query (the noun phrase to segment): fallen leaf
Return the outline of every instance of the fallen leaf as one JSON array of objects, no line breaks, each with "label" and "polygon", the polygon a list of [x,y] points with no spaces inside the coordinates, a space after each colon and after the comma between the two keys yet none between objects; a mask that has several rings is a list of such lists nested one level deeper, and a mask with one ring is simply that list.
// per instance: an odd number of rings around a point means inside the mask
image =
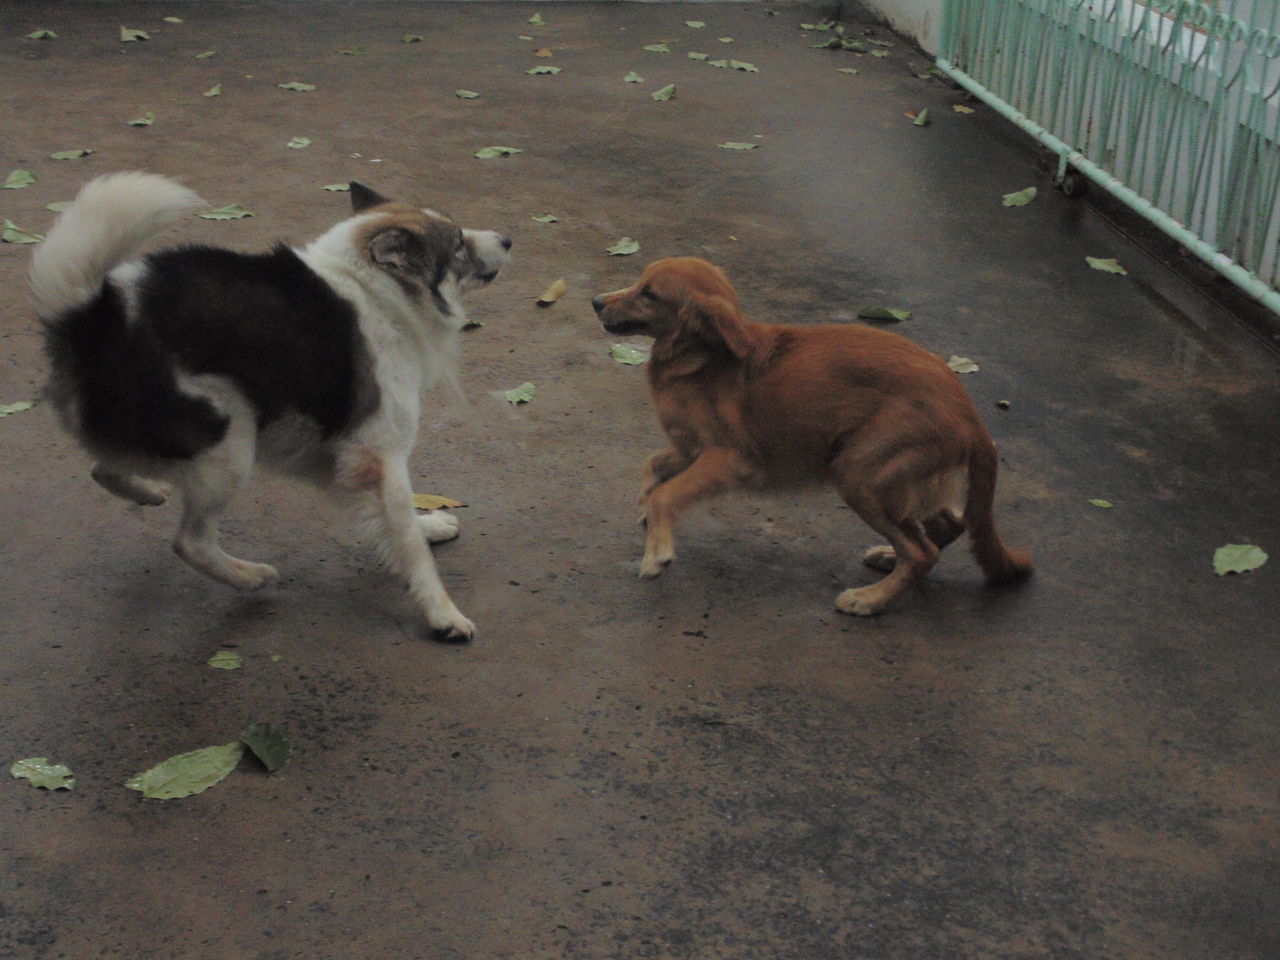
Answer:
[{"label": "fallen leaf", "polygon": [[651,93],[651,99],[657,102],[664,102],[674,97],[676,90],[675,84],[669,84]]},{"label": "fallen leaf", "polygon": [[75,785],[75,776],[67,766],[60,764],[51,764],[46,757],[34,757],[15,762],[10,769],[11,776],[15,779],[26,779],[34,787],[48,790],[73,789]]},{"label": "fallen leaf", "polygon": [[545,58],[550,58],[554,56],[553,51],[548,48],[540,48],[534,52],[534,57]]},{"label": "fallen leaf", "polygon": [[889,51],[882,49],[871,50],[870,52],[873,57],[882,58],[887,58],[889,55]]},{"label": "fallen leaf", "polygon": [[284,766],[292,752],[291,746],[280,727],[271,723],[251,723],[241,735],[241,741],[266,768],[270,772],[275,772]]},{"label": "fallen leaf", "polygon": [[15,169],[8,174],[3,184],[3,189],[20,189],[25,187],[34,182],[36,178],[30,171],[19,169]]},{"label": "fallen leaf", "polygon": [[1090,267],[1096,270],[1122,275],[1127,275],[1127,271],[1115,258],[1110,258],[1104,259],[1086,256],[1086,261]]},{"label": "fallen leaf", "polygon": [[361,48],[357,47],[352,47],[350,48],[345,48],[335,51],[341,55],[356,56],[364,55],[365,51]]},{"label": "fallen leaf", "polygon": [[244,753],[244,744],[238,740],[229,744],[208,747],[174,756],[126,781],[124,785],[129,789],[140,791],[145,799],[176,799],[200,793],[223,780],[235,768]]},{"label": "fallen leaf", "polygon": [[645,45],[643,49],[650,52],[661,53],[671,53],[669,46],[665,43],[658,43],[654,44]]},{"label": "fallen leaf", "polygon": [[217,52],[213,50],[208,50],[195,55],[195,59],[202,60],[211,58],[216,55]]},{"label": "fallen leaf", "polygon": [[978,364],[969,358],[953,355],[947,361],[948,367],[956,373],[961,374],[977,372],[979,368]]},{"label": "fallen leaf", "polygon": [[472,156],[481,159],[487,159],[499,157],[504,157],[522,153],[523,149],[504,146],[490,146],[479,149]]},{"label": "fallen leaf", "polygon": [[143,41],[152,39],[147,31],[138,29],[132,29],[120,26],[120,42],[126,42]]},{"label": "fallen leaf", "polygon": [[719,42],[726,43],[734,43],[734,38],[726,36],[722,36],[717,38]]},{"label": "fallen leaf", "polygon": [[233,204],[198,214],[199,218],[210,220],[231,220],[252,217],[253,213],[238,204]]},{"label": "fallen leaf", "polygon": [[962,114],[971,114],[975,113],[975,109],[963,104],[953,104],[952,108],[954,112]]},{"label": "fallen leaf", "polygon": [[93,149],[79,148],[70,150],[60,151],[49,154],[49,159],[58,160],[64,160],[79,159],[94,153]]},{"label": "fallen leaf", "polygon": [[731,59],[729,62],[729,68],[736,70],[751,73],[758,73],[759,69],[752,63]]},{"label": "fallen leaf", "polygon": [[55,201],[45,205],[45,209],[56,213],[60,213],[68,209],[73,205],[73,201]]},{"label": "fallen leaf", "polygon": [[153,124],[155,118],[153,113],[149,111],[142,116],[128,121],[126,121],[127,125],[134,126],[148,126]]},{"label": "fallen leaf", "polygon": [[688,27],[692,29],[700,29],[706,26],[706,22],[691,20],[687,20],[683,23]]},{"label": "fallen leaf", "polygon": [[1260,547],[1244,544],[1229,544],[1216,549],[1213,559],[1214,571],[1219,576],[1249,572],[1260,567],[1268,560],[1268,556]]},{"label": "fallen leaf", "polygon": [[313,91],[317,88],[315,85],[297,81],[290,81],[290,82],[278,84],[279,88],[290,91],[305,92]]},{"label": "fallen leaf", "polygon": [[532,216],[530,220],[540,223],[554,223],[559,222],[558,217],[550,213],[545,213],[540,215]]},{"label": "fallen leaf", "polygon": [[837,68],[837,72],[845,73],[846,74],[855,75],[859,73],[858,69],[846,67]]},{"label": "fallen leaf", "polygon": [[[839,40],[839,47],[844,50],[859,53],[864,53],[868,52],[868,48],[862,43],[856,40],[844,38]],[[873,55],[879,57],[887,56],[887,53],[883,51],[874,51]]]},{"label": "fallen leaf", "polygon": [[454,95],[461,99],[476,99],[481,96],[479,92],[463,89],[456,89]]},{"label": "fallen leaf", "polygon": [[687,58],[692,60],[703,61],[707,60],[709,56],[707,53],[697,52],[687,52]]},{"label": "fallen leaf", "polygon": [[639,242],[629,237],[623,237],[614,244],[606,249],[609,254],[615,256],[631,255],[637,252],[640,248]]},{"label": "fallen leaf", "polygon": [[1007,207],[1022,206],[1029,204],[1037,195],[1037,188],[1033,186],[1025,189],[1004,195],[1002,199],[1002,204]]},{"label": "fallen leaf", "polygon": [[243,664],[242,656],[238,652],[231,650],[220,650],[213,655],[206,661],[207,665],[216,669],[229,670],[233,670],[241,668]]},{"label": "fallen leaf", "polygon": [[182,19],[175,16],[171,16],[163,18],[164,22],[176,24],[180,24],[184,22]]},{"label": "fallen leaf", "polygon": [[565,280],[562,278],[553,282],[538,296],[536,301],[539,306],[548,306],[554,303],[562,297],[568,288]]},{"label": "fallen leaf", "polygon": [[889,308],[873,305],[861,307],[857,314],[858,318],[886,321],[902,321],[910,318],[912,313],[906,310]]},{"label": "fallen leaf", "polygon": [[531,402],[535,394],[536,389],[534,384],[530,382],[525,382],[518,387],[505,391],[505,398],[511,404],[515,405]]},{"label": "fallen leaf", "polygon": [[1103,509],[1109,509],[1113,507],[1113,505],[1109,500],[1095,498],[1091,498],[1087,502],[1094,506]]},{"label": "fallen leaf", "polygon": [[879,39],[869,38],[866,42],[881,47],[888,48],[895,45],[891,42]]},{"label": "fallen leaf", "polygon": [[922,127],[927,125],[929,122],[929,112],[927,108],[920,110],[913,120],[913,125]]},{"label": "fallen leaf", "polygon": [[729,141],[719,144],[719,148],[731,150],[749,150],[758,148],[758,144]]},{"label": "fallen leaf", "polygon": [[526,74],[533,75],[554,75],[561,72],[562,68],[555,66],[538,66],[525,70]]},{"label": "fallen leaf", "polygon": [[331,192],[348,192],[350,189],[350,183],[335,183],[333,184],[326,185],[321,189]]},{"label": "fallen leaf", "polygon": [[529,24],[537,26],[546,26],[545,22],[539,13],[534,13],[527,21]]},{"label": "fallen leaf", "polygon": [[19,401],[11,403],[5,404],[0,404],[0,417],[5,417],[15,413],[22,412],[31,409],[35,406],[35,401]]},{"label": "fallen leaf", "polygon": [[448,508],[455,508],[467,506],[464,502],[439,495],[414,493],[413,500],[415,508],[422,510],[434,510]]},{"label": "fallen leaf", "polygon": [[203,92],[202,96],[208,98],[219,97],[222,93],[222,84],[216,84],[208,90]]},{"label": "fallen leaf", "polygon": [[641,365],[649,358],[649,350],[622,343],[612,344],[610,351],[611,356],[616,362],[626,365]]},{"label": "fallen leaf", "polygon": [[0,241],[13,244],[28,244],[39,243],[44,239],[43,235],[28,232],[19,227],[10,220],[6,218],[3,223],[3,228],[0,234]]},{"label": "fallen leaf", "polygon": [[410,34],[402,35],[401,42],[405,44],[421,43],[424,39],[423,35]]},{"label": "fallen leaf", "polygon": [[311,145],[312,141],[308,138],[304,137],[294,137],[289,141],[287,142],[286,146],[293,149],[303,149]]},{"label": "fallen leaf", "polygon": [[710,66],[722,69],[727,69],[729,64],[729,59],[717,59],[707,61]]},{"label": "fallen leaf", "polygon": [[635,83],[640,83],[644,82],[644,78],[635,72],[631,70],[623,79],[624,82]]},{"label": "fallen leaf", "polygon": [[49,40],[56,39],[58,35],[54,31],[46,29],[39,29],[25,36],[25,39],[38,40]]},{"label": "fallen leaf", "polygon": [[534,37],[527,35],[518,35],[517,39],[524,41],[533,41]]}]

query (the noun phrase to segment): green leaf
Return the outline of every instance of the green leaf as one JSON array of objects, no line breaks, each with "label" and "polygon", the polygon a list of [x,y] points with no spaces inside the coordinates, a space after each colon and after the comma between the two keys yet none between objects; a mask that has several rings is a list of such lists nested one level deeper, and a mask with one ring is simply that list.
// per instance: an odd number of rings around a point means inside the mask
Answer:
[{"label": "green leaf", "polygon": [[530,24],[536,26],[546,26],[545,22],[539,13],[535,13],[526,21]]},{"label": "green leaf", "polygon": [[57,213],[61,213],[68,209],[73,205],[73,201],[55,201],[45,205],[45,209]]},{"label": "green leaf", "polygon": [[729,68],[736,70],[749,73],[758,73],[759,69],[752,63],[731,59],[729,62]]},{"label": "green leaf", "polygon": [[20,189],[25,187],[32,183],[36,180],[35,176],[29,171],[21,169],[15,169],[8,174],[3,184],[3,189]]},{"label": "green leaf", "polygon": [[304,92],[315,91],[316,85],[295,81],[291,81],[287,83],[278,84],[277,86],[282,89],[291,91]]},{"label": "green leaf", "polygon": [[[840,41],[837,43],[830,43],[827,45],[860,54],[868,52],[868,48],[862,43],[856,40],[845,38],[832,38]],[[884,51],[874,51],[873,56],[886,56]]]},{"label": "green leaf", "polygon": [[1094,506],[1103,509],[1109,509],[1113,507],[1112,502],[1104,499],[1092,498],[1087,501]]},{"label": "green leaf", "polygon": [[701,29],[707,26],[705,22],[693,20],[687,20],[683,23],[688,27],[692,29]]},{"label": "green leaf", "polygon": [[922,127],[927,125],[929,122],[929,112],[927,108],[924,108],[919,111],[913,120],[913,125]]},{"label": "green leaf", "polygon": [[643,49],[650,52],[669,54],[671,51],[669,47],[666,43],[656,43],[643,46]]},{"label": "green leaf", "polygon": [[457,89],[455,92],[455,96],[461,99],[476,99],[481,96],[479,92],[463,89]]},{"label": "green leaf", "polygon": [[152,39],[147,31],[138,29],[132,29],[120,26],[120,42],[126,42],[143,41]]},{"label": "green leaf", "polygon": [[125,787],[142,793],[143,798],[160,799],[176,799],[200,793],[223,780],[235,767],[243,755],[244,744],[239,740],[228,744],[208,747],[174,756],[126,781]]},{"label": "green leaf", "polygon": [[0,417],[5,417],[15,413],[22,412],[31,409],[35,406],[35,401],[21,401],[5,404],[0,404]]},{"label": "green leaf", "polygon": [[697,52],[688,52],[686,58],[697,61],[706,61],[709,56],[707,53]]},{"label": "green leaf", "polygon": [[1007,207],[1024,206],[1030,203],[1037,196],[1037,188],[1033,186],[1025,189],[1004,195],[1002,199],[1002,204]]},{"label": "green leaf", "polygon": [[641,365],[649,358],[649,350],[621,343],[611,345],[610,352],[612,358],[620,364],[629,365]]},{"label": "green leaf", "polygon": [[10,769],[11,776],[15,779],[27,779],[33,787],[49,790],[61,789],[70,790],[75,787],[75,776],[67,766],[60,764],[52,764],[44,757],[34,757],[15,762]]},{"label": "green leaf", "polygon": [[229,670],[233,670],[241,668],[243,664],[242,656],[238,652],[231,650],[220,650],[213,655],[206,661],[207,665],[216,669]]},{"label": "green leaf", "polygon": [[208,90],[203,92],[202,95],[207,98],[219,97],[222,93],[222,86],[220,83],[215,85]]},{"label": "green leaf", "polygon": [[233,204],[198,214],[199,218],[210,220],[232,220],[252,217],[253,213],[238,204]]},{"label": "green leaf", "polygon": [[536,389],[534,384],[530,382],[525,382],[518,387],[505,391],[505,398],[511,404],[516,405],[524,403],[529,403],[534,397]]},{"label": "green leaf", "polygon": [[857,318],[886,321],[901,321],[909,319],[912,315],[910,311],[899,309],[888,308],[881,306],[869,305],[861,308],[857,314]]},{"label": "green leaf", "polygon": [[504,157],[522,153],[523,149],[504,146],[490,146],[479,149],[472,156],[481,159],[489,159],[499,157]]},{"label": "green leaf", "polygon": [[350,183],[335,183],[333,184],[326,185],[321,189],[331,192],[346,192],[350,190]]},{"label": "green leaf", "polygon": [[963,374],[977,372],[979,368],[978,364],[969,358],[953,355],[947,360],[948,368],[959,374]]},{"label": "green leaf", "polygon": [[126,121],[127,125],[134,126],[148,126],[153,124],[155,118],[153,113],[149,111],[142,116],[128,121]]},{"label": "green leaf", "polygon": [[180,24],[184,22],[182,19],[175,16],[171,16],[163,18],[164,22],[175,24]]},{"label": "green leaf", "polygon": [[876,46],[886,48],[892,47],[894,44],[891,42],[879,39],[870,38],[867,42]]},{"label": "green leaf", "polygon": [[1086,261],[1090,267],[1096,270],[1121,275],[1127,275],[1127,271],[1115,258],[1110,258],[1104,259],[1086,256]]},{"label": "green leaf", "polygon": [[728,69],[729,61],[726,59],[707,60],[709,65],[717,68],[724,69]]},{"label": "green leaf", "polygon": [[525,71],[526,74],[533,75],[554,75],[561,72],[561,68],[557,66],[535,66]]},{"label": "green leaf", "polygon": [[58,160],[64,160],[79,159],[89,155],[95,152],[94,150],[85,148],[79,148],[70,150],[56,152],[49,155],[49,159]]},{"label": "green leaf", "polygon": [[651,93],[651,99],[657,102],[664,102],[674,97],[676,90],[675,84],[669,84]]},{"label": "green leaf", "polygon": [[10,220],[6,218],[3,223],[3,228],[0,234],[0,241],[15,244],[28,244],[39,243],[44,239],[43,235],[30,233],[19,227]]},{"label": "green leaf", "polygon": [[270,772],[275,772],[284,766],[292,752],[290,743],[279,726],[271,723],[251,723],[241,735],[241,741],[266,768]]},{"label": "green leaf", "polygon": [[1254,545],[1236,544],[1229,544],[1215,550],[1213,560],[1214,570],[1217,575],[1224,575],[1242,573],[1254,570],[1262,566],[1268,560],[1268,555],[1260,548]]},{"label": "green leaf", "polygon": [[640,248],[639,242],[632,238],[628,237],[622,237],[616,243],[606,248],[607,252],[611,255],[616,256],[630,255],[636,253]]},{"label": "green leaf", "polygon": [[[878,49],[870,51],[871,56],[879,58],[887,58],[889,55],[889,51],[882,49]],[[846,49],[854,49],[847,45],[846,45]]]},{"label": "green leaf", "polygon": [[718,37],[719,42],[726,43],[734,43],[734,38],[727,36]]},{"label": "green leaf", "polygon": [[345,48],[335,51],[341,55],[356,56],[364,55],[365,51],[361,48],[357,47],[352,47],[350,48]]},{"label": "green leaf", "polygon": [[407,44],[420,43],[424,41],[424,37],[422,35],[410,34],[402,35],[401,42]]},{"label": "green leaf", "polygon": [[963,104],[953,104],[952,108],[954,112],[962,114],[972,114],[976,112],[973,108]]},{"label": "green leaf", "polygon": [[217,52],[213,50],[208,50],[195,55],[194,59],[201,60],[208,59],[214,57]]},{"label": "green leaf", "polygon": [[294,137],[289,141],[287,142],[286,146],[293,149],[303,149],[311,145],[312,141],[308,138],[304,137]]},{"label": "green leaf", "polygon": [[756,149],[759,144],[727,141],[718,145],[720,149],[737,150],[742,151]]},{"label": "green leaf", "polygon": [[49,40],[56,39],[58,35],[54,31],[46,29],[39,29],[25,36],[25,39],[36,40]]},{"label": "green leaf", "polygon": [[630,83],[640,83],[644,82],[644,78],[635,72],[631,71],[623,77],[623,81]]},{"label": "green leaf", "polygon": [[558,217],[550,213],[546,213],[531,217],[532,221],[540,223],[554,223],[559,222]]}]

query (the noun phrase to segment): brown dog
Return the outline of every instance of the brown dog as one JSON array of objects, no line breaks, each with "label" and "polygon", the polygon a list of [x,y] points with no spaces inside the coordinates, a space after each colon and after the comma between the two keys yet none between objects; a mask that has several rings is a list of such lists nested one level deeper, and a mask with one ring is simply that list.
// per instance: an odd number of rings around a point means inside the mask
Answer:
[{"label": "brown dog", "polygon": [[941,359],[896,334],[863,326],[762,324],[746,320],[724,271],[699,258],[672,258],[651,263],[633,285],[592,299],[605,330],[617,334],[647,334],[656,340],[647,366],[652,398],[672,448],[650,456],[644,464],[640,502],[647,538],[639,575],[654,578],[674,559],[673,525],[680,512],[697,501],[737,486],[774,487],[830,480],[853,510],[891,545],[869,550],[864,561],[890,573],[876,584],[843,591],[835,600],[838,611],[865,616],[875,615],[933,567],[941,550],[967,529],[975,558],[992,583],[1010,582],[1031,574],[1030,556],[1005,549],[995,530],[992,508],[997,469],[996,448],[958,377]]}]

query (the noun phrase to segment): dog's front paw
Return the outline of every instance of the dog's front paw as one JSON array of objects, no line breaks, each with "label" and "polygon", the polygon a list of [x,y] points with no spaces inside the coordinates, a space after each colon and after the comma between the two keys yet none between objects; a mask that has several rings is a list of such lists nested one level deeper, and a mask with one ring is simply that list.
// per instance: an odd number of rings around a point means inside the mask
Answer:
[{"label": "dog's front paw", "polygon": [[836,609],[840,612],[856,616],[870,617],[879,614],[885,606],[885,601],[874,586],[847,589],[837,596],[835,603]]},{"label": "dog's front paw", "polygon": [[646,552],[642,559],[639,570],[639,576],[643,579],[651,579],[661,575],[674,559],[674,553],[650,553]]},{"label": "dog's front paw", "polygon": [[423,514],[417,516],[419,526],[429,543],[439,543],[457,538],[459,534],[459,522],[456,515],[438,510]]},{"label": "dog's front paw", "polygon": [[233,559],[228,572],[228,583],[237,589],[245,591],[252,591],[257,590],[277,581],[280,577],[277,569],[268,564],[250,562],[245,560]]},{"label": "dog's front paw", "polygon": [[436,639],[446,642],[455,643],[464,643],[470,641],[474,636],[476,628],[473,622],[463,615],[454,607],[450,604],[448,609],[432,614],[428,614],[428,622]]},{"label": "dog's front paw", "polygon": [[883,572],[891,572],[896,565],[896,554],[892,546],[885,545],[868,548],[864,553],[862,559],[863,564],[873,569]]}]

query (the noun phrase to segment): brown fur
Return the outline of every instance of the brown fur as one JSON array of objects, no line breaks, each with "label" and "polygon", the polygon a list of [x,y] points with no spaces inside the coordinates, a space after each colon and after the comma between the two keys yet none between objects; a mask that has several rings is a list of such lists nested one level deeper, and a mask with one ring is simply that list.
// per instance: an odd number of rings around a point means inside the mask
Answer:
[{"label": "brown fur", "polygon": [[[771,487],[818,482],[832,482],[846,502],[892,546],[869,551],[867,563],[891,572],[877,584],[841,592],[835,606],[847,614],[874,615],[932,568],[942,548],[967,530],[975,558],[992,583],[1010,582],[1031,574],[1030,556],[1006,549],[996,533],[992,509],[997,469],[996,448],[957,375],[941,359],[896,334],[864,326],[763,324],[747,320],[724,271],[698,258],[674,258],[651,263],[635,284],[592,301],[607,331],[646,334],[655,338],[647,373],[655,409],[672,447],[649,457],[644,466],[640,503],[647,534],[640,575],[656,577],[674,557],[673,523],[681,512],[697,501],[735,487]],[[967,484],[962,515],[955,511]]]}]

